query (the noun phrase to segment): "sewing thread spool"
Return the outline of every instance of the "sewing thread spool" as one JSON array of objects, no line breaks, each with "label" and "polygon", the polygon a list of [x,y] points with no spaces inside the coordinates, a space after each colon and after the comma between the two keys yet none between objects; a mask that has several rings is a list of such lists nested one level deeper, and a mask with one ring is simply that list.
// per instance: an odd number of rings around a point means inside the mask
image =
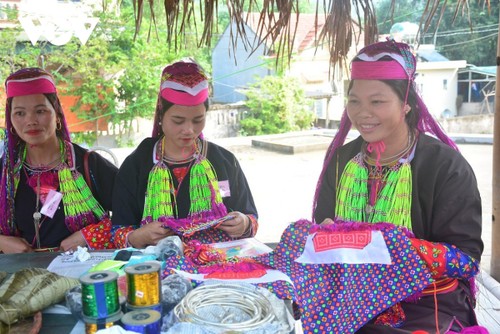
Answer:
[{"label": "sewing thread spool", "polygon": [[88,273],[80,277],[80,281],[82,286],[82,310],[83,316],[93,319],[105,319],[120,312],[120,308],[117,283],[118,274],[111,271],[98,271],[94,272]]},{"label": "sewing thread spool", "polygon": [[129,312],[124,315],[121,320],[124,329],[143,334],[155,334],[160,333],[161,329],[161,314],[154,310],[144,309],[146,310],[138,310]]},{"label": "sewing thread spool", "polygon": [[120,312],[115,315],[104,319],[96,319],[90,318],[83,316],[83,320],[85,324],[85,334],[94,334],[99,330],[109,328],[111,327],[120,320],[123,314]]},{"label": "sewing thread spool", "polygon": [[146,262],[134,265],[125,268],[125,272],[127,276],[127,301],[130,306],[135,307],[149,307],[160,303],[161,299],[161,292],[160,265],[155,262]]}]

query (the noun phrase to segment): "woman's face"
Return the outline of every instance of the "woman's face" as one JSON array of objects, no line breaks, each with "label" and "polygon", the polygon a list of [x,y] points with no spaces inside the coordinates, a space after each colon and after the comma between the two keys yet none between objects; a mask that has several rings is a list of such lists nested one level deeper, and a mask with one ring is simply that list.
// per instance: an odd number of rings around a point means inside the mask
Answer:
[{"label": "woman's face", "polygon": [[176,153],[184,151],[191,153],[194,142],[201,133],[205,126],[206,118],[206,108],[203,103],[195,106],[185,106],[173,104],[164,114],[161,122],[161,126],[165,137],[167,148]]},{"label": "woman's face", "polygon": [[409,106],[405,106],[404,104],[390,86],[378,80],[355,80],[348,95],[347,110],[348,116],[354,127],[358,130],[365,141],[370,142],[384,141],[385,145],[398,144],[403,140],[406,142],[408,132],[408,128],[405,121],[405,115],[409,110]]},{"label": "woman's face", "polygon": [[11,122],[15,131],[21,139],[31,146],[42,146],[50,141],[57,140],[56,129],[57,117],[54,108],[44,94],[35,94],[33,95],[19,96],[13,97],[11,105]]}]

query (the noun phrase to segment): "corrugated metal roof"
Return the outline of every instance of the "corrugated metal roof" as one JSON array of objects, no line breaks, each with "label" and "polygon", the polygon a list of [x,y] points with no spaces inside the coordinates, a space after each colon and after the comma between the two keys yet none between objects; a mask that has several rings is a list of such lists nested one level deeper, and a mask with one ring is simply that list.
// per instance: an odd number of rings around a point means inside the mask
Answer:
[{"label": "corrugated metal roof", "polygon": [[480,66],[468,65],[467,68],[463,69],[459,71],[460,73],[467,72],[473,72],[485,75],[494,76],[496,76],[496,66]]}]

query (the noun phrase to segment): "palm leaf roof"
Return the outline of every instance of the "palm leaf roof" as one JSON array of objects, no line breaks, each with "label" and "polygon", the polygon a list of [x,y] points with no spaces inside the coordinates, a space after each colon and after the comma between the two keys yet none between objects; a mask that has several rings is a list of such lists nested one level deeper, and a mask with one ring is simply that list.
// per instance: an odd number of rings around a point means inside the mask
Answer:
[{"label": "palm leaf roof", "polygon": [[[188,27],[194,26],[201,30],[197,38],[199,46],[210,46],[212,34],[217,28],[217,10],[220,4],[224,3],[228,8],[230,20],[235,28],[231,30],[232,45],[236,45],[235,41],[239,38],[247,39],[244,26],[248,21],[256,19],[252,12],[258,12],[257,24],[252,24],[261,42],[274,47],[277,63],[281,60],[290,60],[294,47],[294,41],[298,32],[299,0],[227,0],[223,2],[219,0],[163,0],[164,7],[155,7],[155,0],[133,0],[135,11],[136,34],[140,30],[145,7],[149,7],[152,15],[151,24],[155,25],[155,17],[165,15],[166,20],[167,42],[177,50],[183,47],[177,40],[175,36],[183,35]],[[342,68],[345,64],[350,48],[355,44],[356,39],[363,38],[363,45],[370,44],[378,40],[377,22],[373,0],[317,0],[316,11],[316,45],[324,44],[328,46],[332,66]],[[419,32],[426,32],[429,28],[433,19],[437,19],[438,25],[441,20],[447,1],[433,0],[427,0],[419,25]],[[469,14],[469,0],[456,0],[454,16]],[[490,6],[490,0],[478,0],[474,2],[482,6]],[[391,0],[391,18],[394,13],[396,0]],[[155,11],[155,8],[162,8],[161,12]]]}]

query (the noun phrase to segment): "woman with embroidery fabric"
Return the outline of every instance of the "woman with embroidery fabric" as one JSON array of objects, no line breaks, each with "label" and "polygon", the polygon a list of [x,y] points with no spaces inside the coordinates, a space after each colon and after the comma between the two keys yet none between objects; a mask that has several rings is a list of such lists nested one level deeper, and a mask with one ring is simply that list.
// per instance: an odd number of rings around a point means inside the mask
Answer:
[{"label": "woman with embroidery fabric", "polygon": [[156,244],[160,240],[175,233],[186,239],[194,239],[206,243],[225,241],[254,236],[257,231],[257,212],[249,186],[237,160],[233,154],[221,147],[205,140],[202,135],[208,108],[208,80],[201,68],[196,63],[189,61],[179,61],[168,66],[163,70],[156,110],[152,137],[145,139],[131,155],[125,159],[119,170],[113,196],[113,205],[116,209],[113,216],[114,234],[114,243],[120,248],[131,246],[138,248]]},{"label": "woman with embroidery fabric", "polygon": [[4,153],[1,160],[0,207],[0,250],[5,253],[14,253],[38,251],[75,250],[79,245],[95,249],[114,248],[110,242],[111,230],[111,222],[105,211],[111,210],[111,198],[113,183],[117,170],[115,166],[97,154],[89,154],[88,159],[89,173],[92,179],[94,194],[90,189],[84,178],[84,161],[85,149],[71,142],[65,119],[53,78],[47,71],[37,68],[24,68],[10,75],[6,80],[6,133]]},{"label": "woman with embroidery fabric", "polygon": [[[313,217],[316,223],[324,225],[340,222],[387,222],[407,229],[415,236],[410,239],[414,249],[426,264],[435,282],[427,287],[415,301],[402,302],[366,324],[356,333],[410,333],[416,330],[445,333],[460,332],[462,328],[477,325],[474,310],[474,277],[478,272],[483,246],[481,238],[481,200],[473,170],[429,113],[415,87],[416,60],[407,44],[390,41],[374,43],[362,49],[351,63],[351,77],[346,108],[339,129],[327,153],[315,196]],[[344,145],[344,141],[352,125],[360,132],[359,137]]]}]

